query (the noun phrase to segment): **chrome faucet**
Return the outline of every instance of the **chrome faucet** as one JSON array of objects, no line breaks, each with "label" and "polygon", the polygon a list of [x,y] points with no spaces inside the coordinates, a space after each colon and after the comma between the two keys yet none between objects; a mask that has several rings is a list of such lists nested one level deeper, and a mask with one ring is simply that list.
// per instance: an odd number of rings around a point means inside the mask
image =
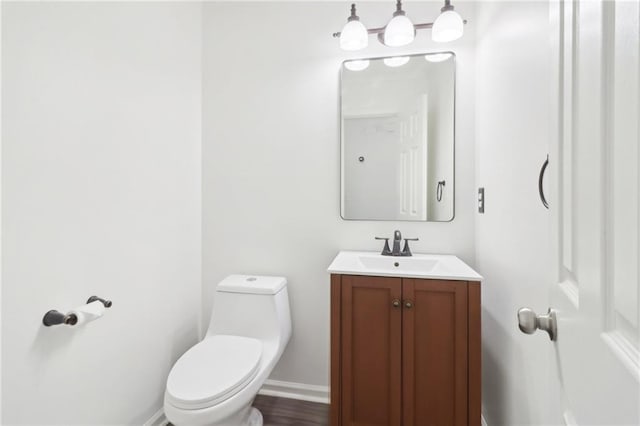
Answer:
[{"label": "chrome faucet", "polygon": [[394,230],[393,247],[392,251],[389,246],[389,238],[381,237],[375,237],[376,240],[385,240],[385,242],[381,255],[386,256],[413,256],[409,247],[409,241],[418,241],[418,238],[405,238],[405,243],[401,252],[400,249],[400,245],[402,240],[402,236],[399,230]]}]

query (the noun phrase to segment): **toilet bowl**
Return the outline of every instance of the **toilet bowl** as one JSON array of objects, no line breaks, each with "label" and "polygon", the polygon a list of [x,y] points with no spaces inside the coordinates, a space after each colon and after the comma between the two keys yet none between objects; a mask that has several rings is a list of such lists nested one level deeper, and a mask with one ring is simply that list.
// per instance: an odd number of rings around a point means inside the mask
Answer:
[{"label": "toilet bowl", "polygon": [[164,402],[164,409],[167,419],[176,426],[259,426],[263,425],[261,413],[251,405],[257,393],[277,363],[291,336],[291,323],[286,279],[282,277],[233,275],[220,282],[217,288],[211,320],[205,338],[182,355],[172,368],[167,380]]}]

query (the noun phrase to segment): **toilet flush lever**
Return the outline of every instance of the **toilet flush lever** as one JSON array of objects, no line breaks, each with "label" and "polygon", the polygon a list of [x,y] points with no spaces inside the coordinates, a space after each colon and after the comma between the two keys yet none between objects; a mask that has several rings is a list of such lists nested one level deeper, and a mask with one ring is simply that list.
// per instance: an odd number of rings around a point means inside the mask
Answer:
[{"label": "toilet flush lever", "polygon": [[550,340],[555,341],[557,340],[557,320],[555,311],[549,308],[547,315],[538,315],[530,308],[525,308],[518,309],[518,321],[520,330],[524,333],[529,334],[533,334],[537,330],[544,330],[549,334]]}]

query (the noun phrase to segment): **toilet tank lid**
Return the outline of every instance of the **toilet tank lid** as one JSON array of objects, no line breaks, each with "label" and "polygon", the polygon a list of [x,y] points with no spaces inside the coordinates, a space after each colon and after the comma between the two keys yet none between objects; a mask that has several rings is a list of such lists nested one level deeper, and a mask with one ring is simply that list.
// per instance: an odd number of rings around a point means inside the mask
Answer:
[{"label": "toilet tank lid", "polygon": [[217,287],[217,291],[222,292],[238,293],[261,294],[276,294],[288,283],[285,277],[271,276],[245,275],[230,275],[220,282]]}]

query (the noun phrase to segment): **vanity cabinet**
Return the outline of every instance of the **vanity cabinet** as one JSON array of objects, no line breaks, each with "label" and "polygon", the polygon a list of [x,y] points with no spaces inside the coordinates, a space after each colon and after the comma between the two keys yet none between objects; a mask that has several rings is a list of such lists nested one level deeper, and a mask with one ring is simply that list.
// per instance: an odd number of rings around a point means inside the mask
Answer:
[{"label": "vanity cabinet", "polygon": [[331,279],[331,426],[453,426],[480,425],[480,282],[332,274]]}]

